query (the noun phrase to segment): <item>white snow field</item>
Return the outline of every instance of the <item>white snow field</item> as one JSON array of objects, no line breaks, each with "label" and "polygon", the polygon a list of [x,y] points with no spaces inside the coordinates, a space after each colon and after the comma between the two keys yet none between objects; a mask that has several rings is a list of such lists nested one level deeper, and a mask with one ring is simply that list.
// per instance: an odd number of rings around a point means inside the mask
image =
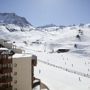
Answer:
[{"label": "white snow field", "polygon": [[[90,29],[89,24],[87,24],[82,27],[77,26],[67,27],[60,29],[59,27],[57,31],[54,27],[51,31],[51,29],[50,27],[45,30],[40,30],[34,29],[29,31],[29,29],[23,32],[19,30],[12,32],[8,31],[6,27],[1,25],[0,28],[0,39],[10,40],[8,41],[11,42],[15,42],[16,46],[20,48],[25,51],[26,54],[33,54],[37,55],[38,59],[38,63],[36,68],[35,66],[35,77],[40,78],[42,82],[46,84],[50,90],[90,90]],[[59,49],[69,49],[69,51],[68,52],[60,53],[55,52]],[[13,25],[9,25],[8,28],[12,26],[13,28]],[[19,28],[18,27],[14,25],[15,28]]]}]

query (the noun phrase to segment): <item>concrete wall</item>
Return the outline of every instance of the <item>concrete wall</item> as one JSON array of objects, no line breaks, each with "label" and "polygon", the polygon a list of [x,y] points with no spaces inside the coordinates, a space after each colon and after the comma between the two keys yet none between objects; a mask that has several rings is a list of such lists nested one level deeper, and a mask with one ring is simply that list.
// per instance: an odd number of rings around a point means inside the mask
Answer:
[{"label": "concrete wall", "polygon": [[[32,62],[31,57],[21,57],[19,58],[13,58],[13,80],[12,85],[13,83],[13,90],[16,90],[17,87],[17,90],[32,90],[32,66],[31,68],[32,65],[31,60]],[[17,75],[14,75],[16,71]],[[17,83],[15,83],[16,81],[17,79]],[[16,66],[15,67],[15,65],[16,65]]]}]

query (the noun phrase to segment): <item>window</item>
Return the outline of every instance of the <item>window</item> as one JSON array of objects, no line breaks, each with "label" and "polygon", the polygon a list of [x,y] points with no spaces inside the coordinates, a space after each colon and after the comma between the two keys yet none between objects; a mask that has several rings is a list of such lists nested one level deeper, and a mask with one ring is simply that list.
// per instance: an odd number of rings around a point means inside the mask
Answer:
[{"label": "window", "polygon": [[14,88],[14,90],[17,90],[17,88]]},{"label": "window", "polygon": [[17,65],[18,64],[14,63],[14,67],[17,67]]},{"label": "window", "polygon": [[17,75],[17,72],[14,72],[14,75]]},{"label": "window", "polygon": [[14,83],[17,84],[17,80],[14,80]]}]

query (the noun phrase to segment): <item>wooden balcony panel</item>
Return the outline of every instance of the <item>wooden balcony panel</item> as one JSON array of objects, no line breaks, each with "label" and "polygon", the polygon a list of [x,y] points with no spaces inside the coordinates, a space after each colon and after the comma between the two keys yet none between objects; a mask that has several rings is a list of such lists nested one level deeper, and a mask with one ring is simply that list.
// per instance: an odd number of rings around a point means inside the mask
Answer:
[{"label": "wooden balcony panel", "polygon": [[0,90],[12,90],[12,86],[8,87],[6,87],[2,86],[1,88],[0,86]]},{"label": "wooden balcony panel", "polygon": [[11,73],[12,72],[12,68],[1,68],[0,73],[0,74]]},{"label": "wooden balcony panel", "polygon": [[10,76],[11,77],[4,76],[0,78],[0,83],[7,83],[12,81],[12,77]]},{"label": "wooden balcony panel", "polygon": [[0,59],[0,64],[7,64],[12,63],[12,59],[2,59],[1,61]]},{"label": "wooden balcony panel", "polygon": [[12,87],[9,87],[4,90],[12,90]]}]

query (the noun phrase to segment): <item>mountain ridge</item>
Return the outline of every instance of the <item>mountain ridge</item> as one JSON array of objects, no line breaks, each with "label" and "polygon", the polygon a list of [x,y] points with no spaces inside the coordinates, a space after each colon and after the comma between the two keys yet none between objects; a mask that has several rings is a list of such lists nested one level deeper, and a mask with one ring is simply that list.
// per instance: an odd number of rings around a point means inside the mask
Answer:
[{"label": "mountain ridge", "polygon": [[16,15],[18,14],[12,13],[0,13],[0,24],[14,24],[22,27],[30,25],[31,26],[32,26],[31,23],[29,23],[26,19],[26,18]]}]

